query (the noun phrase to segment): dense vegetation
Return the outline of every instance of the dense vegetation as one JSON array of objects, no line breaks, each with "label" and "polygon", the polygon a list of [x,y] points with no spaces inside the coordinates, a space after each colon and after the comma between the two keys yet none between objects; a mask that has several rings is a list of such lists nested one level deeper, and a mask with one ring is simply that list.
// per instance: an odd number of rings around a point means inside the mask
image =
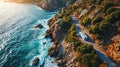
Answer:
[{"label": "dense vegetation", "polygon": [[68,9],[70,8],[69,7],[62,9],[60,12],[60,14],[59,19],[63,19],[62,20],[60,24],[62,30],[66,33],[68,33],[68,31],[72,25],[72,19],[71,15],[70,15],[72,11]]},{"label": "dense vegetation", "polygon": [[80,58],[79,57],[79,62],[83,64],[85,64],[86,67],[99,67],[99,65],[103,62],[101,61],[100,60],[97,55],[95,50],[93,49],[92,45],[85,44],[81,44],[81,46],[77,47],[78,51],[82,54]]},{"label": "dense vegetation", "polygon": [[[93,7],[96,9],[98,9],[98,13],[92,18],[87,16],[92,12],[90,10],[84,17],[80,18],[83,19],[81,23],[80,21],[81,25],[82,25],[86,27],[88,29],[89,33],[96,35],[97,39],[102,40],[100,41],[106,42],[107,39],[111,39],[110,38],[118,33],[120,33],[120,28],[119,24],[120,20],[120,9],[115,7],[116,6],[120,5],[116,2],[119,2],[116,0],[113,2],[112,2],[108,0],[103,0],[105,1],[100,0],[98,1],[100,1],[98,5],[98,3],[99,2],[92,0],[88,0],[91,1],[90,4],[92,3],[93,4],[93,1],[94,1],[94,4],[95,2],[97,6]],[[88,7],[83,8],[85,9]],[[86,6],[85,4],[84,6]]]},{"label": "dense vegetation", "polygon": [[[60,24],[62,30],[67,34],[65,38],[65,41],[68,43],[70,43],[74,45],[74,50],[77,52],[81,53],[81,57],[80,58],[79,56],[77,61],[82,65],[84,65],[84,67],[99,67],[102,62],[97,56],[96,52],[93,48],[92,45],[90,45],[82,43],[78,36],[76,34],[75,25],[73,23],[71,16],[70,16],[73,11],[74,11],[76,7],[72,5],[69,6],[65,8],[61,10],[63,11],[60,11],[60,14],[59,19],[63,19],[62,20]],[[87,18],[83,21],[86,21],[88,25],[89,24],[91,23],[91,19]],[[95,21],[94,19],[94,22],[98,22],[99,20],[100,19],[96,19]],[[88,26],[86,24],[86,23],[84,25]]]},{"label": "dense vegetation", "polygon": [[[63,19],[62,20],[60,24],[62,31],[63,31],[67,34],[65,38],[65,40],[66,42],[74,45],[74,49],[75,51],[80,53],[81,55],[82,56],[78,57],[77,61],[82,65],[85,67],[107,67],[107,63],[106,62],[102,62],[98,57],[95,50],[93,49],[92,45],[83,43],[76,34],[75,25],[73,23],[71,15],[75,12],[77,12],[76,18],[77,17],[78,17],[78,21],[79,19],[81,25],[85,27],[89,33],[95,35],[97,39],[102,40],[100,41],[106,42],[106,40],[115,35],[119,33],[120,33],[120,8],[116,8],[117,5],[118,7],[120,2],[117,0],[112,1],[110,0],[84,0],[81,2],[76,2],[76,4],[73,4],[66,7],[60,11],[60,14],[59,19]],[[79,16],[81,11],[82,13],[82,10],[85,10],[85,9],[89,11],[84,15],[80,17]],[[88,16],[91,14],[96,14],[94,15],[92,16],[94,17]],[[92,12],[96,12],[97,13],[92,13]]]}]

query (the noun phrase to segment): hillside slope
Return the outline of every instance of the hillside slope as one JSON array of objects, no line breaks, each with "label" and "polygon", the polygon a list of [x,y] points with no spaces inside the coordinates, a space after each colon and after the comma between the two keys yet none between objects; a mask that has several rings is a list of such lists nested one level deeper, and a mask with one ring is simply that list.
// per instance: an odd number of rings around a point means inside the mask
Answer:
[{"label": "hillside slope", "polygon": [[66,6],[70,4],[75,2],[77,0],[41,0],[38,5],[42,8],[48,10],[54,10],[59,8],[63,6]]},{"label": "hillside slope", "polygon": [[[119,55],[120,50],[119,46],[120,25],[120,3],[119,5],[120,1],[118,0],[85,0],[83,1],[78,1],[73,4],[68,6],[64,8],[53,18],[49,20],[49,23],[50,29],[47,31],[46,36],[47,37],[51,36],[54,43],[52,47],[49,50],[49,55],[52,56],[56,57],[56,61],[60,67],[64,66],[67,67],[72,66],[81,67],[110,67],[111,63],[105,61],[101,61],[101,59],[97,56],[99,55],[96,50],[96,48],[103,54],[106,55],[112,60],[117,63],[119,67],[120,57],[119,59],[120,53]],[[63,53],[61,55],[60,50],[61,46],[64,47]],[[110,46],[114,45],[112,44],[117,44],[117,46],[111,48]],[[95,45],[97,47],[93,49],[92,44],[93,46]],[[116,38],[117,43],[114,41]],[[78,21],[74,20],[77,19]],[[113,50],[115,51],[112,51]]]}]

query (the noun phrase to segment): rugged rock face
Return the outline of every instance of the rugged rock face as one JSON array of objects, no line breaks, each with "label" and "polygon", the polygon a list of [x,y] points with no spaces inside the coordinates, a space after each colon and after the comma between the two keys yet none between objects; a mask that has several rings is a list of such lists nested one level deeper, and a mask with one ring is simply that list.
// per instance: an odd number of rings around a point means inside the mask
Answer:
[{"label": "rugged rock face", "polygon": [[[56,58],[55,61],[57,62],[58,66],[63,67],[75,67],[73,66],[77,65],[77,67],[83,67],[81,66],[82,64],[83,63],[79,64],[81,63],[77,63],[77,58],[75,57],[81,57],[82,55],[82,53],[78,52],[77,53],[74,51],[74,47],[73,44],[65,43],[64,40],[65,33],[62,32],[59,26],[61,25],[59,25],[60,21],[59,24],[57,21],[62,18],[56,18],[60,15],[58,13],[54,18],[50,19],[48,23],[50,28],[47,32],[46,35],[46,37],[50,37],[52,38],[52,42],[54,43],[50,49],[49,47],[49,54],[50,56],[54,56]],[[103,47],[100,49],[101,46],[98,46],[99,49],[107,54],[111,59],[117,61],[115,62],[119,64],[120,62],[120,44],[119,46],[120,40],[119,42],[120,38],[120,35],[112,39],[112,41],[111,45],[105,46],[104,44]],[[73,13],[75,16],[79,21],[83,21],[83,19],[87,16],[92,19],[97,15],[99,15],[104,18],[105,18],[105,14],[101,12],[103,11],[101,9],[97,9],[99,8],[95,5],[90,5],[92,6],[87,6],[86,9],[83,10],[82,8],[79,8],[74,12]],[[88,30],[84,30],[86,29],[85,26],[83,26],[81,25],[82,28],[81,29],[95,40],[96,43],[101,45],[102,43],[102,41],[99,41],[94,34],[91,35]],[[64,54],[59,55],[59,51],[61,47],[62,45],[64,48]],[[94,8],[94,10],[90,10],[92,9],[93,6]],[[78,3],[75,3],[75,7],[76,5]],[[107,39],[105,40],[107,40],[111,39],[109,38]],[[85,3],[81,4],[84,5],[84,4]],[[59,6],[58,3],[57,5]],[[82,0],[78,0],[80,1]],[[107,63],[106,65],[108,65]],[[102,49],[104,50],[101,50]]]},{"label": "rugged rock face", "polygon": [[57,20],[56,19],[58,15],[57,14],[55,18],[54,16],[54,18],[49,20],[48,23],[48,24],[50,28],[48,31],[47,29],[46,36],[44,37],[48,38],[46,37],[51,37],[52,39],[53,45],[50,49],[49,47],[49,55],[52,56],[58,56],[59,51],[58,53],[60,46],[61,48],[61,42],[63,39],[65,34],[61,31],[61,28],[60,30],[57,22],[56,23]]},{"label": "rugged rock face", "polygon": [[58,6],[58,2],[55,0],[42,0],[42,1],[38,3],[40,4],[38,4],[41,8],[49,10],[56,9]]},{"label": "rugged rock face", "polygon": [[49,56],[55,57],[56,59],[55,60],[59,67],[74,67],[76,64],[76,56],[74,51],[74,47],[73,44],[66,43],[64,39],[66,34],[62,31],[59,24],[61,22],[58,22],[59,19],[58,18],[59,14],[56,15],[56,16],[48,21],[48,24],[50,28],[46,33],[46,36],[44,37],[51,37],[52,39],[53,44],[52,47],[51,46],[48,50],[49,52]]},{"label": "rugged rock face", "polygon": [[66,6],[76,1],[77,0],[41,0],[38,5],[42,8],[48,10],[53,10],[63,6],[66,5]]},{"label": "rugged rock face", "polygon": [[118,62],[119,67],[120,67],[120,34],[115,36],[111,39],[112,41],[110,45],[109,45],[105,51],[107,55],[113,59],[117,64]]}]

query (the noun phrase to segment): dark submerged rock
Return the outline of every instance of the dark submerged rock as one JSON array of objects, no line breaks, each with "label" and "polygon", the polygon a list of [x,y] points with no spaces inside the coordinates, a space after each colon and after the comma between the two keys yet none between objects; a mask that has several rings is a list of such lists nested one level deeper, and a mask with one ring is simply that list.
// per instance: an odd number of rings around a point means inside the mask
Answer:
[{"label": "dark submerged rock", "polygon": [[44,27],[40,24],[34,27],[35,28],[39,28],[40,29]]},{"label": "dark submerged rock", "polygon": [[43,42],[43,45],[47,44],[45,43],[47,42]]}]

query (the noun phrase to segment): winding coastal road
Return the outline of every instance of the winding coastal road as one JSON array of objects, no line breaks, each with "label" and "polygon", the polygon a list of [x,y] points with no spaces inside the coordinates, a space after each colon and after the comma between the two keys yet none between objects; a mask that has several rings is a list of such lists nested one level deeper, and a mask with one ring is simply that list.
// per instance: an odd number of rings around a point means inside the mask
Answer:
[{"label": "winding coastal road", "polygon": [[[98,57],[103,61],[108,62],[108,66],[111,67],[118,67],[107,55],[98,48],[98,44],[95,44],[94,42],[88,35],[81,31],[81,28],[79,24],[77,19],[73,16],[72,15],[73,23],[74,23],[76,27],[75,28],[77,32],[78,38],[79,36],[81,40],[82,39],[84,43],[90,44],[94,44],[93,45],[94,50],[96,50]],[[83,34],[78,33],[81,32]]]}]

